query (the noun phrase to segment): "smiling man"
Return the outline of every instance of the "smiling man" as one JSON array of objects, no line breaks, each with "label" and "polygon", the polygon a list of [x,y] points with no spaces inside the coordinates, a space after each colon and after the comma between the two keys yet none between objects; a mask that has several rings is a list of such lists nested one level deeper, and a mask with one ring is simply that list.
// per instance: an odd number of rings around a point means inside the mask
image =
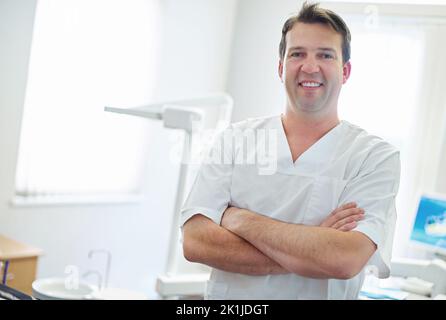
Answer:
[{"label": "smiling man", "polygon": [[328,25],[297,22],[287,33],[285,38],[287,46],[281,53],[281,59],[279,63],[279,76],[284,81],[288,97],[288,107],[296,108],[298,112],[310,113],[314,116],[318,112],[319,117],[328,116],[336,119],[336,107],[341,87],[348,79],[351,67],[349,60],[344,63],[341,50],[343,39],[341,35]]},{"label": "smiling man", "polygon": [[[287,97],[284,114],[268,117],[248,120],[233,124],[219,136],[208,154],[219,154],[221,160],[203,163],[182,210],[183,250],[188,260],[205,264],[213,268],[206,292],[207,299],[356,299],[364,279],[364,268],[371,264],[379,277],[388,277],[396,215],[395,200],[399,183],[400,164],[398,151],[385,141],[338,117],[338,98],[342,87],[350,77],[350,33],[344,21],[336,14],[317,5],[305,3],[298,15],[289,18],[284,24],[279,50],[278,73]],[[274,156],[274,171],[261,171],[262,163],[246,159],[258,159],[258,152],[266,147]],[[253,136],[252,131],[266,134]]]}]

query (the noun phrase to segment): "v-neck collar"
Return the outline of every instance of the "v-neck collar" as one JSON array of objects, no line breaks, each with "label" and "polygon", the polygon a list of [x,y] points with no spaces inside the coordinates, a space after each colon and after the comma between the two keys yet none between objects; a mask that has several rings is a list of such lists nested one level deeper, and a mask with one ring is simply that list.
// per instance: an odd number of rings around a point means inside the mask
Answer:
[{"label": "v-neck collar", "polygon": [[312,175],[317,174],[322,169],[323,165],[332,160],[333,152],[337,147],[342,130],[344,122],[343,120],[318,140],[304,152],[293,162],[291,152],[280,115],[275,118],[275,126],[278,130],[278,165],[277,170],[283,173],[292,174]]}]

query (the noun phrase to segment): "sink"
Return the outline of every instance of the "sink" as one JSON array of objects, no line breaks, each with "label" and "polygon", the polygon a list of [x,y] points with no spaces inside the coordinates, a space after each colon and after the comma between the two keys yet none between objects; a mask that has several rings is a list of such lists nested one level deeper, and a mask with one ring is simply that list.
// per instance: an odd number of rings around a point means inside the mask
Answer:
[{"label": "sink", "polygon": [[72,288],[66,285],[66,280],[63,278],[47,278],[35,280],[32,284],[32,289],[33,295],[36,299],[47,300],[74,300],[89,299],[92,293],[96,291],[96,287],[87,283],[80,281],[77,288]]}]

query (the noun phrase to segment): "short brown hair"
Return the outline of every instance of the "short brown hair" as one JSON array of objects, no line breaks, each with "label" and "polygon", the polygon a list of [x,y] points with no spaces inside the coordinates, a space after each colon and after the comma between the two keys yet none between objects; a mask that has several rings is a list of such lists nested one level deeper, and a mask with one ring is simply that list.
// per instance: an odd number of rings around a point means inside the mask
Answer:
[{"label": "short brown hair", "polygon": [[305,2],[298,14],[291,17],[286,21],[282,29],[282,35],[279,47],[279,51],[280,59],[283,60],[285,55],[286,47],[286,35],[291,28],[298,22],[311,24],[318,23],[331,26],[334,30],[342,36],[342,55],[344,64],[350,60],[351,46],[350,48],[351,34],[348,27],[342,18],[331,10],[318,7],[318,3],[309,4]]}]

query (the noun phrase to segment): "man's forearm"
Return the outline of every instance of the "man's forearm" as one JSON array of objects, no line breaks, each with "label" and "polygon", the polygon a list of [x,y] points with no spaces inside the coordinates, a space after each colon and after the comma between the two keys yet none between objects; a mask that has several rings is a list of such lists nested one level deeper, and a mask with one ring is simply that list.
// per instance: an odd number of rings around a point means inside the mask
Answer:
[{"label": "man's forearm", "polygon": [[[222,225],[246,240],[272,259],[287,269],[303,276],[315,278],[350,278],[358,269],[359,271],[374,251],[374,244],[368,239],[356,232],[345,233],[328,228],[285,223],[244,209],[238,209],[230,212],[223,217]],[[352,257],[357,253],[358,257]]]},{"label": "man's forearm", "polygon": [[233,233],[221,227],[202,215],[196,215],[189,220],[184,226],[184,239],[183,243],[184,255],[189,261],[201,263],[225,271],[250,275],[262,275],[291,273],[276,262],[264,254],[251,244]]}]

